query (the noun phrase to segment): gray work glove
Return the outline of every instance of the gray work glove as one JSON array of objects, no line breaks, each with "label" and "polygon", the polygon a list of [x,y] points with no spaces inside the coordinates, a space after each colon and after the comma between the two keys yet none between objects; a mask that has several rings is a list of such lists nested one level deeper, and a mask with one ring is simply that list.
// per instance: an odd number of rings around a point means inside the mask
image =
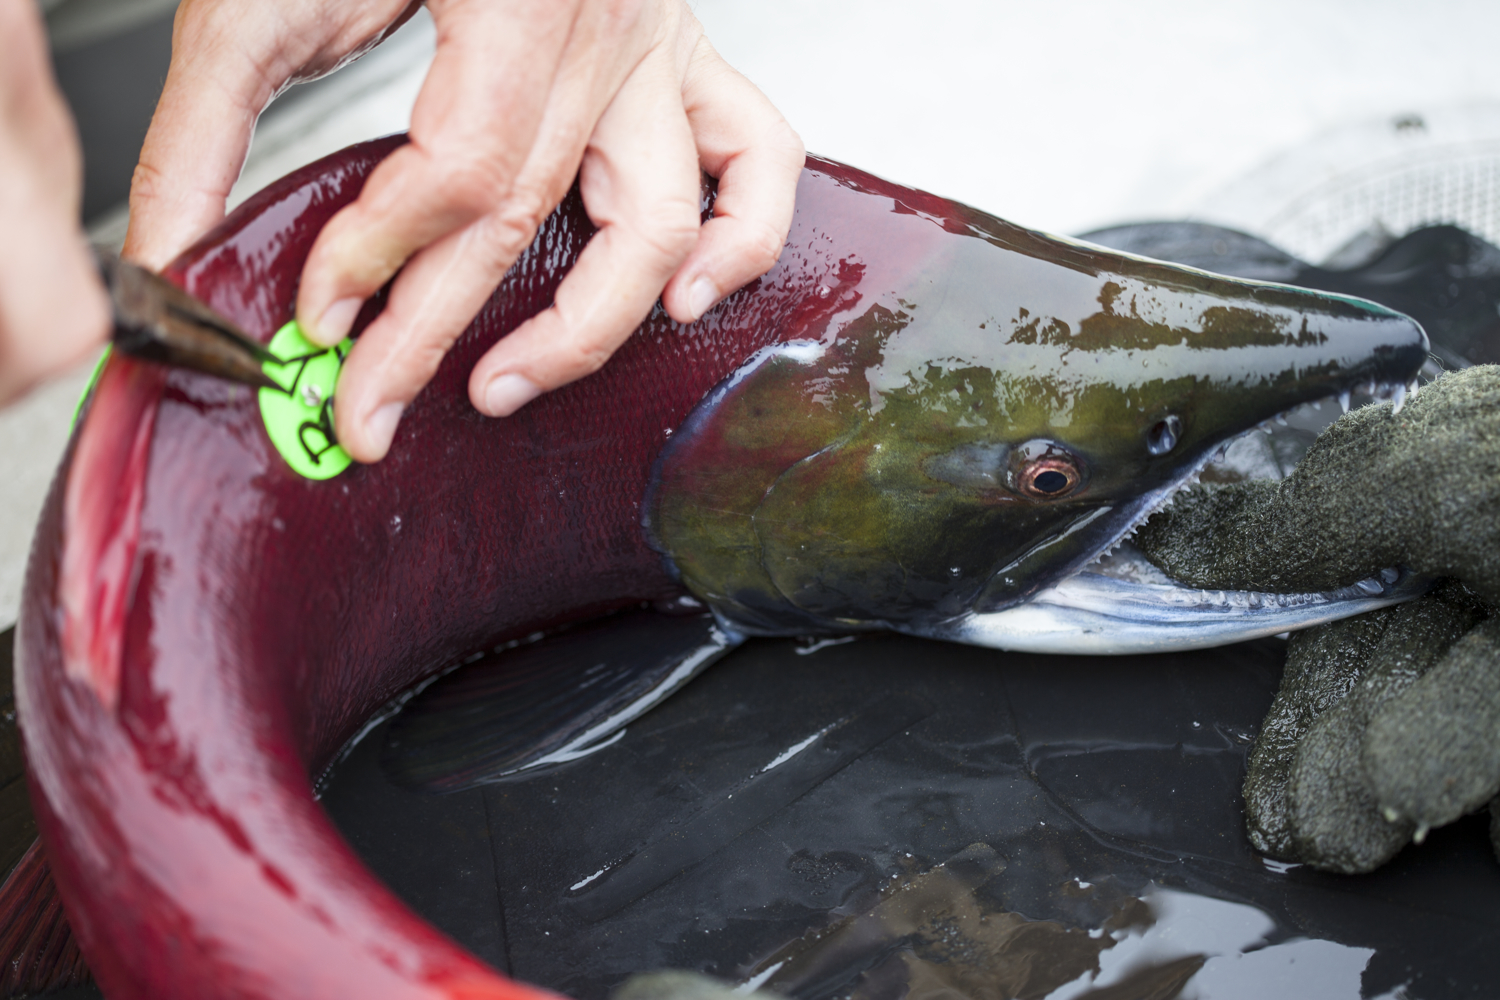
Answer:
[{"label": "gray work glove", "polygon": [[1282,685],[1253,748],[1245,788],[1249,834],[1256,848],[1272,856],[1339,872],[1371,871],[1428,831],[1491,802],[1491,836],[1500,857],[1500,614],[1500,433],[1500,367],[1484,366],[1445,375],[1427,386],[1397,414],[1387,404],[1362,407],[1329,426],[1286,480],[1193,487],[1145,524],[1134,540],[1152,562],[1177,581],[1206,588],[1300,593],[1348,585],[1390,566],[1403,566],[1443,580],[1423,599],[1294,634]]}]

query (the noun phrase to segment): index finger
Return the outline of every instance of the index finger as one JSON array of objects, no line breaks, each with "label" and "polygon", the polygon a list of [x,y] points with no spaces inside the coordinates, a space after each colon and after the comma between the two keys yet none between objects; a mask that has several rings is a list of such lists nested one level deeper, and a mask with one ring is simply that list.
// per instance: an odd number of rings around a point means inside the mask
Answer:
[{"label": "index finger", "polygon": [[683,98],[702,166],[719,181],[713,212],[690,255],[674,275],[661,296],[665,308],[679,322],[694,322],[719,300],[770,269],[780,256],[793,216],[797,183],[807,155],[798,134],[758,88],[724,61],[705,38],[699,38],[683,84]]}]

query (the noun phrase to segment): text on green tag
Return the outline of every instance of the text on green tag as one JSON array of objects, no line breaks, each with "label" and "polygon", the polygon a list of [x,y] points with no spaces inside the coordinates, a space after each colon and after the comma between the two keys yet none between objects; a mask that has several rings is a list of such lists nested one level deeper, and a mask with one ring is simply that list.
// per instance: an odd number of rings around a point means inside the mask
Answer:
[{"label": "text on green tag", "polygon": [[281,360],[281,364],[265,363],[262,370],[283,390],[259,389],[259,407],[270,440],[294,471],[310,479],[328,479],[339,474],[352,463],[348,454],[337,442],[333,425],[333,400],[341,365],[354,343],[349,338],[329,349],[306,340],[295,320],[280,328],[267,346],[269,351]]}]

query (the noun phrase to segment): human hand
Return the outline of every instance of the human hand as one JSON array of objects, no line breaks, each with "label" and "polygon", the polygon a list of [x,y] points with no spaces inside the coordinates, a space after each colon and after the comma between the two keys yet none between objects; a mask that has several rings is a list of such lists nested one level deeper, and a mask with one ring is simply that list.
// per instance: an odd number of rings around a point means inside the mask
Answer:
[{"label": "human hand", "polygon": [[[431,378],[439,362],[577,176],[590,217],[599,229],[547,309],[499,341],[470,374],[470,400],[488,416],[508,416],[539,394],[591,373],[630,335],[660,297],[673,319],[692,323],[719,299],[774,265],[788,230],[804,152],[797,136],[766,99],[716,54],[683,0],[429,0],[438,35],[437,54],[413,111],[409,144],[394,152],[370,176],[359,199],[330,220],[309,254],[296,312],[311,340],[330,345],[345,337],[362,302],[398,272],[384,313],[362,333],[340,376],[335,426],[342,445],[358,461],[376,461],[387,452],[402,410]],[[133,182],[127,255],[158,269],[218,220],[247,149],[255,116],[286,82],[325,73],[386,35],[415,9],[404,1],[240,4],[221,0],[184,0],[178,12],[172,67]],[[720,180],[714,218],[699,230],[700,167]]]},{"label": "human hand", "polygon": [[109,305],[78,224],[82,164],[71,118],[52,77],[41,20],[34,3],[0,3],[0,218],[4,223],[4,239],[0,241],[0,404],[11,401],[39,381],[81,361],[108,333]]},{"label": "human hand", "polygon": [[1171,577],[1194,586],[1286,592],[1321,590],[1353,583],[1395,564],[1449,580],[1420,600],[1294,634],[1281,689],[1256,740],[1244,789],[1251,842],[1266,854],[1340,872],[1370,871],[1425,833],[1491,801],[1492,838],[1500,849],[1500,606],[1500,435],[1495,434],[1495,414],[1500,411],[1500,367],[1485,366],[1447,375],[1423,388],[1398,415],[1382,405],[1359,408],[1326,429],[1287,480],[1191,490],[1145,525],[1134,541]]}]

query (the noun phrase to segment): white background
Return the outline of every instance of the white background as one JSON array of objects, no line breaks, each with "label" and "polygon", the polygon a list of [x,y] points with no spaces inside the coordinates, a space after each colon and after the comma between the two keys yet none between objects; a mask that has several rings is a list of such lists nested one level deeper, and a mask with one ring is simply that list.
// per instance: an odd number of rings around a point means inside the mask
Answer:
[{"label": "white background", "polygon": [[719,51],[766,92],[801,132],[808,149],[965,202],[1020,223],[1059,232],[1078,232],[1107,224],[1199,212],[1215,190],[1284,150],[1340,125],[1500,97],[1500,4],[1467,0],[1418,3],[1387,0],[1154,0],[1018,3],[957,0],[832,2],[828,0],[699,0],[696,11]]}]

